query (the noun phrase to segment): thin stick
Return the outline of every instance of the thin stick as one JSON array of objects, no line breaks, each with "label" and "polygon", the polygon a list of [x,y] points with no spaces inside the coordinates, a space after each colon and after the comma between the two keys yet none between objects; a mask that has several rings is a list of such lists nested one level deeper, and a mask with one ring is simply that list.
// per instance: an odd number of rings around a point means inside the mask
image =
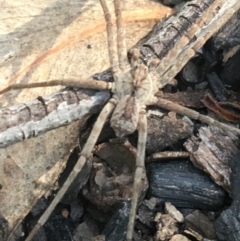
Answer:
[{"label": "thin stick", "polygon": [[131,207],[128,226],[127,231],[127,241],[131,241],[132,240],[134,224],[135,220],[137,206],[140,189],[140,185],[145,167],[145,154],[147,135],[147,121],[146,112],[144,109],[139,115],[139,121],[138,128],[139,132],[138,139],[137,153],[136,164],[136,169],[134,177],[133,195],[132,198]]},{"label": "thin stick", "polygon": [[29,241],[32,240],[32,239],[39,229],[39,228],[45,224],[52,212],[58,203],[59,203],[63,196],[66,192],[71,184],[77,176],[78,174],[82,169],[88,159],[90,158],[92,150],[97,140],[105,122],[109,115],[110,115],[116,104],[116,103],[115,99],[110,99],[109,101],[102,110],[96,122],[95,123],[90,135],[80,155],[80,157],[74,167],[74,168],[67,179],[64,184],[58,192],[54,199],[41,217],[36,224],[25,241]]},{"label": "thin stick", "polygon": [[168,110],[173,111],[179,114],[187,116],[190,118],[203,122],[209,125],[215,125],[222,129],[226,131],[230,131],[236,133],[234,134],[240,135],[240,129],[234,127],[220,122],[208,116],[202,115],[199,113],[195,111],[165,99],[159,98],[157,103],[156,104],[156,105]]},{"label": "thin stick", "polygon": [[182,158],[187,158],[189,157],[189,153],[184,151],[165,151],[161,152],[153,153],[151,156],[150,155],[146,161],[146,163],[158,162],[162,160],[173,159],[179,160],[177,159]]},{"label": "thin stick", "polygon": [[9,86],[1,90],[0,89],[0,94],[2,94],[10,90],[16,89],[33,88],[51,86],[56,86],[58,85],[71,87],[82,88],[92,89],[101,90],[107,90],[112,88],[112,84],[113,83],[104,81],[91,79],[82,80],[72,79],[66,79],[62,80],[53,80],[42,82],[34,83],[30,83],[22,84],[24,83],[14,84]]}]

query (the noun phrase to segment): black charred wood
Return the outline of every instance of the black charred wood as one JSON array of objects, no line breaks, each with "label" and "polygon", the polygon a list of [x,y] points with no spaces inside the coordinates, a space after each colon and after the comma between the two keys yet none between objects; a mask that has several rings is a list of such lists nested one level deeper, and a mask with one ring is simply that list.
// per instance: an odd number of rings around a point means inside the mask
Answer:
[{"label": "black charred wood", "polygon": [[56,241],[72,241],[72,237],[75,229],[76,229],[75,225],[72,220],[70,216],[67,218],[66,218],[61,215],[55,215],[44,225],[44,229],[47,237],[47,240]]},{"label": "black charred wood", "polygon": [[226,88],[221,80],[215,72],[212,73],[207,75],[207,79],[211,89],[215,95],[215,96],[218,101],[222,101],[222,102],[226,101],[229,95],[229,94]]},{"label": "black charred wood", "polygon": [[219,240],[235,241],[239,241],[240,239],[240,194],[239,190],[240,180],[240,153],[239,153],[231,159],[228,161],[232,171],[231,176],[231,185],[232,195],[233,201],[231,207],[221,213],[220,217],[216,220],[215,225],[215,227]]},{"label": "black charred wood", "polygon": [[239,190],[240,180],[240,153],[237,154],[237,155],[230,159],[228,163],[231,168],[231,185],[232,195],[231,195],[233,200],[232,204],[232,208],[237,215],[240,215],[240,194]]},{"label": "black charred wood", "polygon": [[185,0],[163,0],[163,4],[173,6],[180,4],[185,2]]},{"label": "black charred wood", "polygon": [[214,46],[215,50],[219,50],[219,49],[223,50],[226,49],[230,49],[234,47],[235,46],[240,44],[240,30],[239,32],[240,26],[240,11],[237,11],[223,27],[215,34],[213,38]]},{"label": "black charred wood", "polygon": [[120,206],[119,208],[114,214],[110,220],[105,227],[102,233],[106,236],[106,240],[109,241],[121,241],[125,240],[126,232],[129,219],[129,215],[131,204],[130,206],[130,202],[123,202]]},{"label": "black charred wood", "polygon": [[191,162],[187,160],[174,160],[158,163],[152,163],[147,166],[147,171],[149,183],[149,195],[155,197],[159,198],[164,201],[171,202],[175,206],[179,208],[193,208],[209,210],[216,210],[222,206],[223,206],[226,193],[223,189],[215,184],[209,176],[200,170],[193,166]]},{"label": "black charred wood", "polygon": [[8,223],[6,219],[5,221],[5,219],[0,213],[0,240],[6,240],[6,239],[8,235]]},{"label": "black charred wood", "polygon": [[201,57],[196,57],[188,62],[184,67],[180,73],[180,76],[181,78],[187,86],[195,85],[200,83],[204,81],[205,77],[206,71],[204,67],[204,64]]},{"label": "black charred wood", "polygon": [[240,67],[239,69],[240,62],[240,51],[238,51],[233,57],[229,59],[229,60],[224,67],[221,73],[220,72],[220,77],[222,80],[224,84],[229,85],[232,89],[236,90],[237,88],[239,91],[240,87]]},{"label": "black charred wood", "polygon": [[231,208],[229,208],[221,213],[220,217],[216,220],[215,224],[214,224],[217,236],[220,241],[239,241],[240,239],[240,220],[238,216],[237,218],[234,212]]}]

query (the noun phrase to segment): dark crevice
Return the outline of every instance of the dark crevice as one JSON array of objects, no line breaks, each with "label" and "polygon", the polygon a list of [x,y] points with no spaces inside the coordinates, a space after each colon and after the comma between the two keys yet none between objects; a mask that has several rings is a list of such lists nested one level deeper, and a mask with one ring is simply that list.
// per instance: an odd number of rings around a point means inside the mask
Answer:
[{"label": "dark crevice", "polygon": [[24,105],[26,108],[29,114],[29,118],[30,117],[32,116],[31,109],[28,105],[24,104]]},{"label": "dark crevice", "polygon": [[38,96],[37,99],[37,100],[41,102],[43,107],[44,107],[45,113],[47,116],[48,114],[47,107],[45,101],[42,96]]}]

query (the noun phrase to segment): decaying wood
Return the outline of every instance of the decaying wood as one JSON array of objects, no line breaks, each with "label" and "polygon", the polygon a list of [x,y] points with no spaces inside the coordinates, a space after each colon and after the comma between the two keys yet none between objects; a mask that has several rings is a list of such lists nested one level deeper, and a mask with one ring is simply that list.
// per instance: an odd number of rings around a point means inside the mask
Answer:
[{"label": "decaying wood", "polygon": [[202,1],[192,1],[185,5],[181,12],[175,17],[169,18],[160,28],[159,34],[154,33],[155,36],[146,41],[140,48],[143,55],[147,60],[156,56],[161,60],[160,63],[154,72],[154,76],[152,77],[159,79],[159,88],[163,87],[166,84],[176,75],[188,61],[218,29],[224,25],[228,20],[240,7],[240,2],[237,0],[230,0],[226,1],[222,0],[206,0]]},{"label": "decaying wood", "polygon": [[198,236],[202,236],[211,240],[217,239],[213,224],[206,215],[201,212],[200,210],[197,210],[192,213],[186,216],[185,219],[186,226],[185,227],[185,231],[183,232],[189,231],[198,234]]},{"label": "decaying wood", "polygon": [[208,173],[217,184],[222,186],[229,192],[231,192],[230,178],[231,170],[228,164],[229,159],[233,157],[237,153],[240,143],[238,138],[233,131],[233,133],[221,130],[221,129],[215,126],[208,127],[204,127],[200,128],[198,138],[194,137],[190,138],[184,145],[187,150],[191,155],[190,156],[191,161],[198,167]]},{"label": "decaying wood", "polygon": [[157,214],[154,221],[155,221],[157,225],[157,231],[155,235],[155,240],[170,240],[174,235],[175,234],[179,233],[179,223],[183,223],[184,219],[183,215],[170,203],[166,201],[165,206],[164,213],[157,213]]},{"label": "decaying wood", "polygon": [[208,91],[204,90],[186,90],[188,91],[184,91],[173,93],[157,93],[157,96],[161,98],[169,100],[180,105],[182,105],[186,107],[196,108],[200,108],[204,106],[203,105],[201,101],[206,93]]}]

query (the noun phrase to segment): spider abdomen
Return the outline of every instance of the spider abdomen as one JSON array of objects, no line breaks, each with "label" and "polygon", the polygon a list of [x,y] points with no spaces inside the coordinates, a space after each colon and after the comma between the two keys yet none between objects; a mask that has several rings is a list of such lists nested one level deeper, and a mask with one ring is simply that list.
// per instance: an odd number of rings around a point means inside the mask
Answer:
[{"label": "spider abdomen", "polygon": [[117,105],[113,113],[111,120],[111,126],[114,130],[116,134],[119,138],[124,136],[132,133],[137,129],[138,121],[140,106],[136,97],[128,95],[126,95],[121,99],[119,100]]}]

